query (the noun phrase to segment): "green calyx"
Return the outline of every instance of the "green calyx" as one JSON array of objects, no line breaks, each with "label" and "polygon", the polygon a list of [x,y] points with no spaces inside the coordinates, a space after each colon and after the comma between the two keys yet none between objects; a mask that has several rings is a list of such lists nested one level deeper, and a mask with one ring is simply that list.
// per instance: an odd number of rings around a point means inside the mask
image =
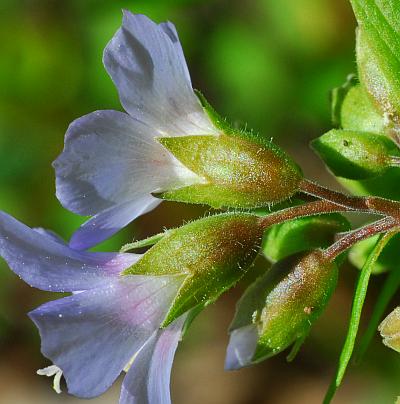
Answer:
[{"label": "green calyx", "polygon": [[232,136],[223,134],[218,136],[192,136],[168,138],[160,138],[159,142],[187,167],[204,179],[204,183],[166,192],[160,195],[164,199],[187,202],[207,204],[216,208],[228,207],[241,208],[251,208],[263,206],[279,202],[292,196],[297,190],[302,177],[300,169],[284,155],[282,151],[272,143],[267,142],[263,145],[239,136]]},{"label": "green calyx", "polygon": [[[373,99],[362,83],[349,87],[345,95],[340,100],[336,97],[338,103],[335,110],[340,112],[340,118],[339,122],[342,129],[350,131],[358,132],[366,138],[370,136],[385,136],[392,140],[398,145],[399,143],[399,125],[389,119],[379,108],[377,102]],[[382,174],[376,175],[373,171],[371,176],[367,173],[367,177],[360,179],[352,180],[341,177],[338,178],[339,182],[354,194],[365,195],[371,194],[391,199],[400,199],[400,190],[397,185],[399,181],[400,169],[397,162],[398,157],[390,161],[391,167],[386,169],[383,167]],[[395,150],[394,156],[398,156],[398,150]],[[337,160],[335,165],[340,165]],[[363,174],[363,178],[366,174],[364,170]]]},{"label": "green calyx", "polygon": [[165,137],[157,140],[176,157],[184,165],[203,179],[202,183],[160,193],[155,195],[164,199],[183,202],[207,204],[215,208],[253,208],[270,205],[288,199],[297,191],[303,176],[300,168],[284,151],[270,141],[253,132],[234,129],[214,110],[201,93],[196,92],[204,109],[217,129],[221,132],[219,136],[197,136]]},{"label": "green calyx", "polygon": [[333,173],[337,176],[350,179],[362,179],[371,178],[383,174],[396,163],[396,159],[399,155],[399,149],[394,142],[387,137],[383,135],[373,133],[359,132],[351,130],[341,130],[333,129],[322,136],[314,140],[311,144],[313,148],[321,157]]},{"label": "green calyx", "polygon": [[276,264],[252,285],[248,288],[238,304],[236,314],[230,329],[231,331],[252,324],[257,327],[258,339],[252,359],[252,364],[261,361],[282,351],[297,341],[302,341],[308,333],[312,324],[320,315],[326,306],[336,286],[338,273],[336,264],[326,260],[319,249],[312,252],[293,255],[284,259]]},{"label": "green calyx", "polygon": [[206,305],[214,301],[219,295],[232,286],[243,276],[252,263],[256,256],[260,245],[263,231],[261,227],[257,216],[243,213],[228,213],[208,217],[189,223],[177,229],[169,230],[163,238],[143,255],[141,259],[132,266],[124,271],[122,275],[158,275],[181,274],[186,276],[175,298],[163,323],[165,327],[182,314],[199,305]]}]

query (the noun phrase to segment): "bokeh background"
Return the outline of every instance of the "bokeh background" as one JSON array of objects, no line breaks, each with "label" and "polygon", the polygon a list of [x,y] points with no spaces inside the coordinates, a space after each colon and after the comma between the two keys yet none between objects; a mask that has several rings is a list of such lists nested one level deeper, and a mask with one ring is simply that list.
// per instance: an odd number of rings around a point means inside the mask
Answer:
[{"label": "bokeh background", "polygon": [[[102,50],[120,24],[122,8],[143,13],[158,21],[171,20],[177,25],[195,87],[201,89],[218,111],[236,124],[251,127],[285,147],[302,166],[309,177],[334,187],[339,186],[308,148],[308,142],[330,127],[329,90],[343,82],[347,74],[355,71],[354,40],[355,21],[347,0],[179,0],[108,1],[104,0],[0,0],[0,208],[32,227],[39,226],[53,229],[67,239],[84,219],[65,211],[55,198],[54,176],[51,163],[62,149],[65,130],[73,119],[97,109],[121,109],[116,92],[101,63]],[[263,404],[320,403],[333,373],[345,334],[357,270],[348,264],[342,268],[339,287],[325,315],[319,320],[295,361],[289,365],[282,354],[260,365],[237,372],[224,372],[223,366],[228,327],[234,311],[234,305],[242,291],[241,286],[230,292],[198,317],[179,349],[173,370],[172,395],[175,404]],[[38,333],[25,313],[55,296],[29,288],[9,271],[1,260],[0,272],[0,404],[80,403],[65,393],[58,396],[51,390],[51,380],[34,375],[36,370],[49,364],[40,354]],[[376,339],[361,365],[350,367],[344,383],[336,398],[336,403],[392,403],[400,392],[400,358]],[[207,208],[164,202],[158,209],[143,217],[101,246],[99,250],[115,250],[131,239],[146,236],[204,214]],[[365,320],[383,280],[383,276],[375,277],[368,297]],[[119,383],[93,403],[117,403]]]}]

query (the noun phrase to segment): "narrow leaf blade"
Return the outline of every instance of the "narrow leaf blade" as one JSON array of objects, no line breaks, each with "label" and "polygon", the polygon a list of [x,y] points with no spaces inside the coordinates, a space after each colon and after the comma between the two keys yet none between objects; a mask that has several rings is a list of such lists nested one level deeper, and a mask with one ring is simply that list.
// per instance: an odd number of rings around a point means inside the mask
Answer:
[{"label": "narrow leaf blade", "polygon": [[324,399],[324,404],[329,404],[333,397],[343,378],[352,354],[354,347],[360,321],[361,314],[367,291],[369,281],[373,267],[383,249],[394,234],[395,233],[387,233],[380,238],[368,258],[361,270],[357,283],[353,301],[348,330],[343,348],[339,359],[339,363],[335,374]]}]

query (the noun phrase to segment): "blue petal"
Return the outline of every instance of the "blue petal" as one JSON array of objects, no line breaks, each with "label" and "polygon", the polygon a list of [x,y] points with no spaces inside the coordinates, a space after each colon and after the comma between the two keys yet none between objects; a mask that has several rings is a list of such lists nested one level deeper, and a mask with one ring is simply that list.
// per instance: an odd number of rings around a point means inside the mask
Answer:
[{"label": "blue petal", "polygon": [[53,163],[56,173],[56,195],[65,208],[82,215],[93,215],[117,205],[137,200],[155,191],[168,189],[176,184],[175,163],[179,164],[159,143],[154,140],[154,131],[143,124],[130,118],[127,114],[115,111],[97,111],[77,119],[71,123],[66,134],[64,150]]},{"label": "blue petal", "polygon": [[115,111],[98,111],[79,118],[69,126],[66,136],[64,150],[53,164],[56,172],[56,195],[65,208],[82,215],[96,215],[79,230],[72,240],[72,247],[80,249],[88,248],[107,238],[136,218],[157,206],[160,201],[151,196],[151,192],[159,192],[191,184],[199,180],[197,176],[187,169],[154,139],[155,131],[147,126],[130,118],[127,114]]},{"label": "blue petal", "polygon": [[233,330],[230,334],[230,340],[228,345],[225,363],[225,370],[236,370],[252,364],[252,360],[256,347],[258,338],[257,325],[252,324]]},{"label": "blue petal", "polygon": [[35,231],[42,235],[50,238],[54,241],[59,243],[63,245],[67,245],[67,244],[63,238],[62,238],[57,234],[51,230],[46,229],[38,227],[39,228],[33,228]]},{"label": "blue petal", "polygon": [[134,15],[125,10],[122,25],[104,51],[103,62],[118,90],[122,105],[131,116],[147,124],[154,129],[158,136],[175,136],[205,134],[214,134],[216,130],[207,117],[193,91],[187,67],[175,28],[172,23],[165,23],[158,25],[143,15]]},{"label": "blue petal", "polygon": [[166,329],[161,329],[156,331],[137,355],[123,382],[121,391],[120,404],[171,404],[170,391],[170,377],[174,357],[181,335],[186,316],[184,315],[169,325]]},{"label": "blue petal", "polygon": [[150,211],[160,204],[161,200],[153,197],[149,194],[141,197],[136,200],[122,204],[117,205],[99,213],[83,224],[72,236],[70,242],[70,247],[77,250],[85,250],[103,241],[110,237],[137,217],[142,215]]},{"label": "blue petal", "polygon": [[79,291],[94,288],[105,284],[139,259],[140,255],[131,254],[77,252],[46,234],[41,233],[26,226],[7,214],[0,211],[0,254],[7,262],[12,270],[30,285],[43,290],[56,291]]},{"label": "blue petal", "polygon": [[124,368],[132,357],[145,343],[160,325],[182,282],[182,276],[161,276],[157,277],[139,276],[125,276],[111,281],[107,287],[90,290],[48,303],[29,313],[39,330],[42,342],[42,353],[63,371],[67,384],[69,393],[84,398],[90,398],[101,394],[108,389]]},{"label": "blue petal", "polygon": [[160,24],[159,23],[159,27],[168,35],[174,46],[177,58],[177,63],[179,59],[179,61],[183,71],[184,71],[185,77],[187,81],[191,87],[191,80],[189,71],[186,62],[183,51],[176,28],[173,23],[168,21]]}]

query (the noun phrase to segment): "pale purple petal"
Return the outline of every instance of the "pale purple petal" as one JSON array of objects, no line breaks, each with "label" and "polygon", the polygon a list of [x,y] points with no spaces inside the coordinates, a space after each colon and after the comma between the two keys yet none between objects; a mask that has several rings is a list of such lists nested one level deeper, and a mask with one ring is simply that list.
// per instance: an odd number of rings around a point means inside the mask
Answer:
[{"label": "pale purple petal", "polygon": [[183,315],[169,326],[165,329],[157,330],[139,352],[135,358],[131,367],[123,382],[121,391],[120,404],[171,404],[170,391],[170,379],[172,366],[174,357],[182,332],[182,328],[187,316]]},{"label": "pale purple petal", "polygon": [[257,326],[253,324],[252,324],[233,330],[230,334],[230,340],[228,345],[225,363],[225,370],[235,370],[252,364],[252,359],[254,355],[258,339]]},{"label": "pale purple petal", "polygon": [[57,234],[51,230],[46,229],[38,227],[39,228],[33,228],[33,230],[44,236],[51,238],[54,241],[59,243],[63,245],[67,245],[66,241]]},{"label": "pale purple petal", "polygon": [[122,105],[131,116],[147,124],[156,132],[155,136],[178,136],[203,134],[216,135],[217,131],[203,110],[197,98],[193,92],[187,67],[175,28],[171,23],[165,23],[158,25],[143,15],[134,15],[125,10],[122,25],[105,49],[103,60],[105,67],[113,80],[118,90]]},{"label": "pale purple petal", "polygon": [[184,72],[187,81],[192,87],[190,74],[187,66],[183,51],[176,28],[173,23],[168,21],[159,24],[163,31],[168,35],[172,42],[175,48],[175,50],[181,66]]},{"label": "pale purple petal", "polygon": [[130,118],[127,114],[115,111],[98,111],[79,118],[70,124],[66,135],[64,150],[53,163],[56,173],[56,195],[65,208],[82,215],[93,215],[122,203],[135,201],[152,192],[166,190],[193,183],[195,175],[187,169],[154,139],[154,131],[143,124]]},{"label": "pale purple petal", "polygon": [[161,276],[157,277],[141,276],[125,276],[110,281],[108,286],[90,290],[48,303],[29,313],[39,330],[42,342],[41,352],[62,370],[67,383],[68,392],[79,397],[90,398],[101,394],[108,389],[134,355],[144,344],[161,324],[183,280],[182,276]]},{"label": "pale purple petal", "polygon": [[79,249],[86,249],[108,238],[137,217],[151,210],[162,201],[151,196],[151,192],[159,192],[192,184],[200,181],[199,177],[186,168],[154,139],[154,130],[150,130],[147,126],[130,118],[127,114],[115,111],[99,111],[80,118],[73,122],[67,131],[64,150],[53,164],[56,172],[56,182],[57,196],[64,207],[78,214],[95,216],[83,225],[73,237],[71,241],[71,247]]},{"label": "pale purple petal", "polygon": [[131,202],[120,204],[101,212],[90,219],[81,226],[72,236],[70,242],[70,247],[77,250],[85,250],[107,239],[136,218],[150,211],[160,204],[161,200],[153,197],[150,195],[145,195],[139,199]]},{"label": "pale purple petal", "polygon": [[130,266],[139,259],[141,255],[131,254],[103,253],[77,252],[46,234],[41,234],[37,231],[26,226],[4,212],[0,212],[0,255],[5,259],[12,270],[30,285],[40,289],[52,291],[77,291],[94,288],[107,283],[111,278],[115,278],[122,271]]}]

